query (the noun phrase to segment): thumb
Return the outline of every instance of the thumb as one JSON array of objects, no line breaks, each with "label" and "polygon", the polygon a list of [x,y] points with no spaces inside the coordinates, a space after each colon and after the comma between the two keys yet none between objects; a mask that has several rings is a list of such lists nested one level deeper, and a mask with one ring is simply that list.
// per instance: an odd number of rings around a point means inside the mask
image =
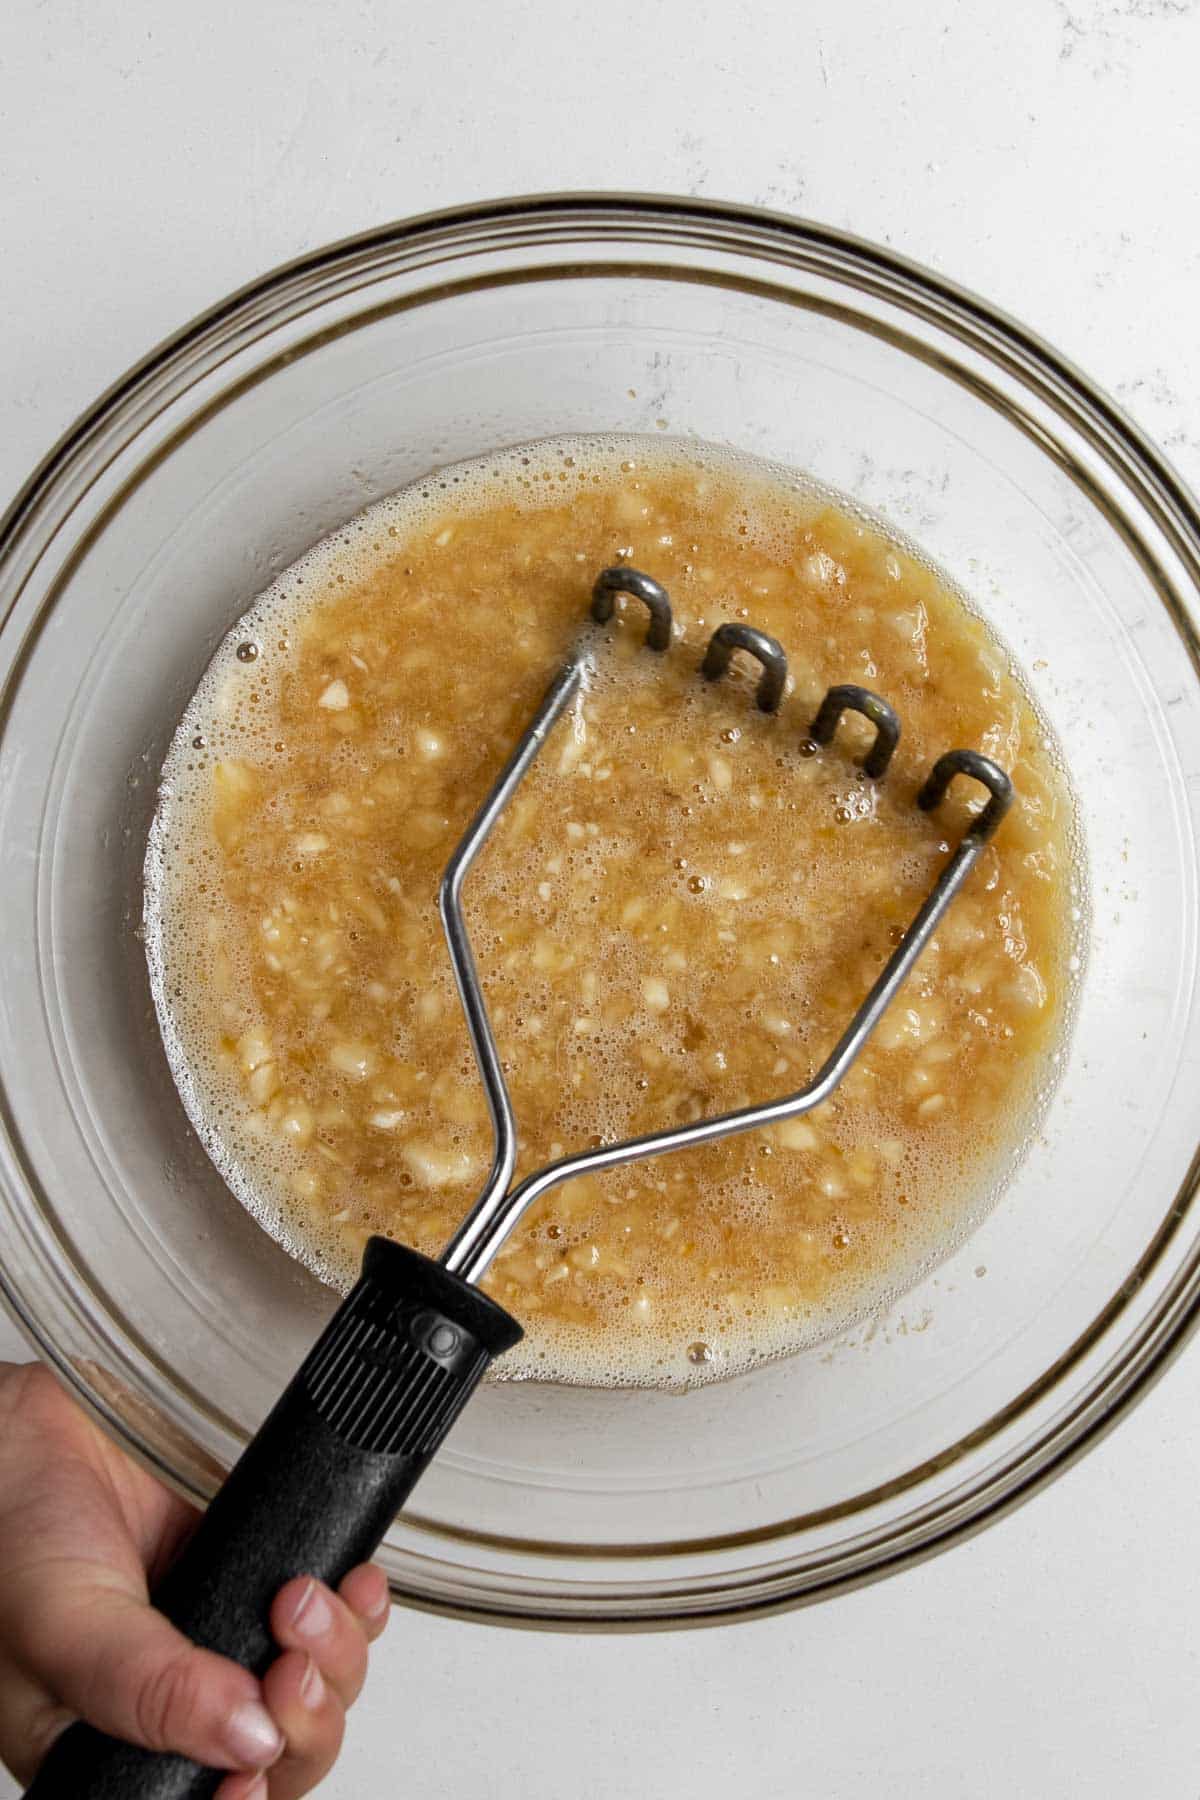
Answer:
[{"label": "thumb", "polygon": [[109,1734],[157,1751],[171,1750],[218,1769],[266,1768],[281,1754],[285,1742],[263,1702],[259,1682],[241,1666],[191,1643],[138,1593],[130,1592],[118,1574],[84,1563],[42,1572],[37,1608],[29,1611],[20,1642],[9,1646],[14,1661],[64,1707]]}]

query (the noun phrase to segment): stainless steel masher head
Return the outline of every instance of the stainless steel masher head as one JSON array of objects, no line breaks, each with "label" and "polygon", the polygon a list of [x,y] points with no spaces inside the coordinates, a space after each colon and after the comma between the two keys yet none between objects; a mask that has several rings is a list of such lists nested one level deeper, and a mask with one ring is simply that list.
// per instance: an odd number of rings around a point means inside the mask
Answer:
[{"label": "stainless steel masher head", "polygon": [[[552,682],[525,731],[451,857],[439,891],[439,906],[449,951],[493,1125],[494,1155],[484,1190],[441,1255],[441,1265],[475,1283],[526,1209],[545,1192],[569,1179],[780,1122],[811,1110],[829,1097],[850,1068],[1008,810],[1013,796],[1010,778],[994,761],[975,751],[956,749],[939,756],[915,798],[921,810],[936,809],[955,777],[966,776],[986,788],[989,798],[951,855],[896,948],[821,1067],[803,1088],[779,1099],[565,1156],[511,1186],[518,1148],[515,1121],[463,917],[462,900],[464,880],[492,830],[558,720],[576,697],[603,646],[593,634],[582,637]],[[900,739],[900,722],[888,702],[862,686],[842,684],[828,690],[808,728],[807,741],[818,748],[831,746],[845,713],[858,712],[875,730],[861,767],[866,778],[883,780]],[[726,623],[711,635],[698,673],[712,682],[727,674],[736,653],[746,654],[761,667],[754,700],[764,713],[778,712],[787,684],[787,656],[777,640],[746,624]],[[600,626],[610,622],[618,594],[641,603],[650,615],[644,645],[661,655],[671,648],[673,629],[669,596],[661,584],[636,569],[618,565],[600,572],[593,589],[590,616]]]}]

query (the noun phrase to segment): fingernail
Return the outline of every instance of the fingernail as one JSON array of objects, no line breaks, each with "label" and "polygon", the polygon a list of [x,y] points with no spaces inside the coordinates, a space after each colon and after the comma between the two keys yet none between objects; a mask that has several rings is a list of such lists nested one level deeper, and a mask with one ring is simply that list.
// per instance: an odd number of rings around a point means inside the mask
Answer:
[{"label": "fingernail", "polygon": [[237,1800],[268,1800],[269,1791],[267,1782],[265,1777],[260,1775],[254,1779],[250,1785],[242,1788],[238,1791]]},{"label": "fingernail", "polygon": [[324,1592],[316,1582],[310,1579],[300,1598],[293,1616],[293,1628],[304,1637],[317,1637],[328,1631],[333,1622],[332,1609]]},{"label": "fingernail", "polygon": [[322,1704],[326,1692],[325,1683],[315,1662],[310,1656],[300,1683],[300,1697],[305,1707],[314,1711]]},{"label": "fingernail", "polygon": [[389,1584],[381,1572],[377,1572],[379,1576],[377,1597],[370,1603],[368,1616],[375,1618],[381,1617],[389,1611],[391,1600]]},{"label": "fingernail", "polygon": [[227,1729],[227,1740],[232,1754],[239,1763],[252,1767],[265,1768],[275,1761],[283,1750],[283,1739],[268,1710],[258,1702],[248,1701],[236,1707],[229,1719]]}]

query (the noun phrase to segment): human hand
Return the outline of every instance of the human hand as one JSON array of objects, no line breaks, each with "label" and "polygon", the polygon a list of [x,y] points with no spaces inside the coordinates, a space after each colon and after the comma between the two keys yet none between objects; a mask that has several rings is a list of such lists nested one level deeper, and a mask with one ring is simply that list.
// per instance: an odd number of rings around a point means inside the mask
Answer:
[{"label": "human hand", "polygon": [[369,1643],[381,1634],[390,1612],[386,1579],[373,1564],[352,1570],[335,1593],[303,1576],[286,1584],[274,1600],[270,1623],[281,1653],[260,1681],[239,1665],[193,1645],[148,1604],[148,1591],[195,1525],[198,1514],[114,1445],[41,1365],[0,1364],[0,1757],[21,1781],[29,1781],[54,1738],[74,1717],[153,1750],[172,1750],[230,1773],[218,1788],[217,1800],[297,1800],[324,1778],[341,1746],[346,1712],[363,1685]]}]

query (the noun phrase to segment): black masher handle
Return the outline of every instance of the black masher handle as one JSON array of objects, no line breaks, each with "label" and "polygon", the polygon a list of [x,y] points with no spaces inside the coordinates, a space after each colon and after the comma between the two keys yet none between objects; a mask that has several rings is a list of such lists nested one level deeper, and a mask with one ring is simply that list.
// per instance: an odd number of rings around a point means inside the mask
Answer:
[{"label": "black masher handle", "polygon": [[[153,1595],[153,1604],[196,1643],[232,1658],[260,1676],[278,1653],[267,1622],[273,1597],[289,1578],[309,1574],[335,1587],[352,1568],[371,1557],[491,1360],[518,1342],[522,1330],[512,1318],[479,1290],[418,1253],[378,1237],[367,1245],[361,1276],[213,1500],[188,1544]],[[81,1724],[70,1726],[51,1748],[25,1800],[199,1800],[212,1794],[223,1776],[184,1757],[141,1750]]]}]

